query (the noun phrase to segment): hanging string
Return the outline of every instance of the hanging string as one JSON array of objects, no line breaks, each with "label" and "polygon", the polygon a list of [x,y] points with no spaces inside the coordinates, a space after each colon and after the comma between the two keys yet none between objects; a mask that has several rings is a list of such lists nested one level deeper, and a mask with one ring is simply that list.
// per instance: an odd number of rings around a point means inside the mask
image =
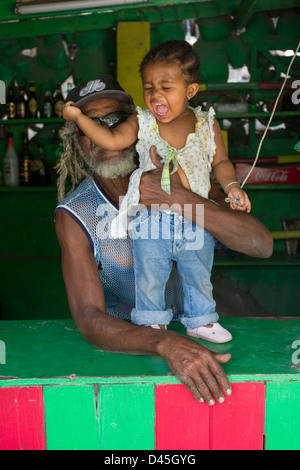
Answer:
[{"label": "hanging string", "polygon": [[300,47],[300,40],[297,47],[297,48],[291,61],[287,70],[286,75],[276,100],[269,120],[267,125],[265,129],[261,140],[257,151],[256,157],[252,166],[248,174],[241,185],[242,189],[251,174],[257,162],[264,139],[267,133],[271,123],[277,106],[283,90],[285,86],[292,65],[296,57]]}]

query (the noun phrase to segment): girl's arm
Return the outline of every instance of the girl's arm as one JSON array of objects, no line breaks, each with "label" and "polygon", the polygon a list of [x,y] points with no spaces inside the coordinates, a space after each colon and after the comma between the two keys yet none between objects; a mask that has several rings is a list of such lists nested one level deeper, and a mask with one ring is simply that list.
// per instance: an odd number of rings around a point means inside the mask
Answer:
[{"label": "girl's arm", "polygon": [[67,102],[63,108],[63,118],[69,121],[73,121],[90,140],[100,147],[106,150],[121,150],[128,147],[136,142],[139,128],[136,114],[130,115],[125,122],[120,124],[115,128],[109,128],[105,125],[100,125],[96,123],[82,112],[80,109],[75,107],[72,102]]},{"label": "girl's arm", "polygon": [[221,186],[229,197],[238,199],[243,206],[238,206],[234,201],[231,205],[233,209],[247,210],[249,213],[251,209],[251,204],[247,195],[240,187],[240,185],[237,181],[236,173],[233,165],[229,159],[226,150],[222,137],[220,127],[217,121],[215,120],[213,125],[215,137],[216,151],[212,165],[212,169],[215,176]]},{"label": "girl's arm", "polygon": [[222,137],[221,130],[219,124],[215,118],[213,126],[215,136],[216,152],[213,159],[212,167],[214,174],[224,190],[227,184],[237,180],[236,174],[233,165],[230,161],[227,154],[224,142]]}]

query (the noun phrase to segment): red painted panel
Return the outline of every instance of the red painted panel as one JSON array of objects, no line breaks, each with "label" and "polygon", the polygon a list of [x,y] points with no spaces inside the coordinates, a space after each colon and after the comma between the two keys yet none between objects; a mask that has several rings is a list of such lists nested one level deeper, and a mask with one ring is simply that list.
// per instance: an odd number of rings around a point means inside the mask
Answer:
[{"label": "red painted panel", "polygon": [[45,450],[44,419],[42,387],[13,387],[9,388],[0,388],[0,450]]},{"label": "red painted panel", "polygon": [[211,426],[210,449],[215,450],[262,450],[263,446],[264,423],[265,411],[265,387],[263,383],[233,383],[232,388],[233,392],[231,396],[226,398],[225,404],[217,404],[210,408],[211,416]]},{"label": "red painted panel", "polygon": [[156,450],[207,450],[209,447],[209,407],[205,404],[198,403],[184,385],[176,384],[171,385],[156,385],[156,401],[155,405],[156,415],[156,425],[155,429],[156,435]]},{"label": "red painted panel", "polygon": [[264,421],[265,407],[265,388],[263,383],[234,383],[232,386],[233,392],[231,396],[227,397],[223,404],[216,403],[212,408],[205,404],[200,404],[192,396],[184,385],[156,385],[156,450],[259,450],[263,448]]}]

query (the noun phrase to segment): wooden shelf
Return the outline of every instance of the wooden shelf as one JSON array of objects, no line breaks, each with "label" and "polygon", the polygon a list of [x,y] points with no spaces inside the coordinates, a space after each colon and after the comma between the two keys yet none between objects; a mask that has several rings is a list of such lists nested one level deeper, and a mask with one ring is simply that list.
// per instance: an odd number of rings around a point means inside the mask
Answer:
[{"label": "wooden shelf", "polygon": [[21,186],[15,187],[9,187],[1,186],[0,188],[0,192],[4,193],[33,192],[52,192],[57,191],[57,187],[53,185],[49,186],[31,186],[25,187]]},{"label": "wooden shelf", "polygon": [[66,121],[62,118],[42,118],[38,119],[16,119],[4,120],[0,120],[0,125],[12,126],[15,125],[20,125],[41,124],[50,124],[59,123],[63,123]]},{"label": "wooden shelf", "polygon": [[244,267],[253,266],[265,266],[263,267],[271,266],[300,266],[300,254],[288,255],[283,252],[274,252],[272,256],[268,259],[260,258],[254,258],[243,255],[237,254],[237,256],[215,255],[214,263],[214,267],[225,266],[246,266]]},{"label": "wooden shelf", "polygon": [[[224,119],[229,118],[227,119],[237,118],[241,119],[242,118],[246,119],[257,118],[265,119],[270,117],[272,113],[268,112],[251,112],[247,113],[216,113],[216,118],[219,119]],[[291,117],[300,116],[300,111],[277,111],[274,116],[275,118],[286,117]]]},{"label": "wooden shelf", "polygon": [[[24,187],[26,186],[10,187],[0,186],[0,192],[25,192],[48,191],[56,191],[57,189],[56,185],[49,186],[32,186]],[[286,185],[282,184],[276,185],[271,185],[265,184],[267,185],[246,185],[243,187],[247,190],[271,190],[269,189],[276,190],[300,190],[300,185]]]},{"label": "wooden shelf", "polygon": [[[9,126],[14,125],[21,125],[40,124],[63,123],[66,121],[62,118],[41,118],[37,119],[20,119],[0,120],[0,125],[5,125]],[[272,114],[269,112],[250,112],[246,113],[216,113],[216,119],[231,119],[235,118],[244,119],[260,118],[262,119],[269,118]],[[277,118],[289,116],[290,117],[300,116],[300,111],[278,111],[275,115]]]}]

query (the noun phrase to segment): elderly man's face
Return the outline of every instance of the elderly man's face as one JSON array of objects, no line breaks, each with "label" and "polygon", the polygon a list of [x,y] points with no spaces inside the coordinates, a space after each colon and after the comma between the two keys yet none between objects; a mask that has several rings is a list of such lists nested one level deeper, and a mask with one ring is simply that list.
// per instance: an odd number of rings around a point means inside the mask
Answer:
[{"label": "elderly man's face", "polygon": [[[132,173],[137,166],[136,161],[136,155],[135,146],[119,151],[110,151],[102,149],[94,144],[88,137],[79,135],[79,141],[84,154],[84,157],[88,165],[98,174],[106,178],[112,179],[129,175]],[[85,114],[91,118],[104,118],[108,115],[116,111],[124,111],[124,103],[111,99],[98,99],[84,105],[81,110]],[[103,122],[101,125],[106,126]]]}]

